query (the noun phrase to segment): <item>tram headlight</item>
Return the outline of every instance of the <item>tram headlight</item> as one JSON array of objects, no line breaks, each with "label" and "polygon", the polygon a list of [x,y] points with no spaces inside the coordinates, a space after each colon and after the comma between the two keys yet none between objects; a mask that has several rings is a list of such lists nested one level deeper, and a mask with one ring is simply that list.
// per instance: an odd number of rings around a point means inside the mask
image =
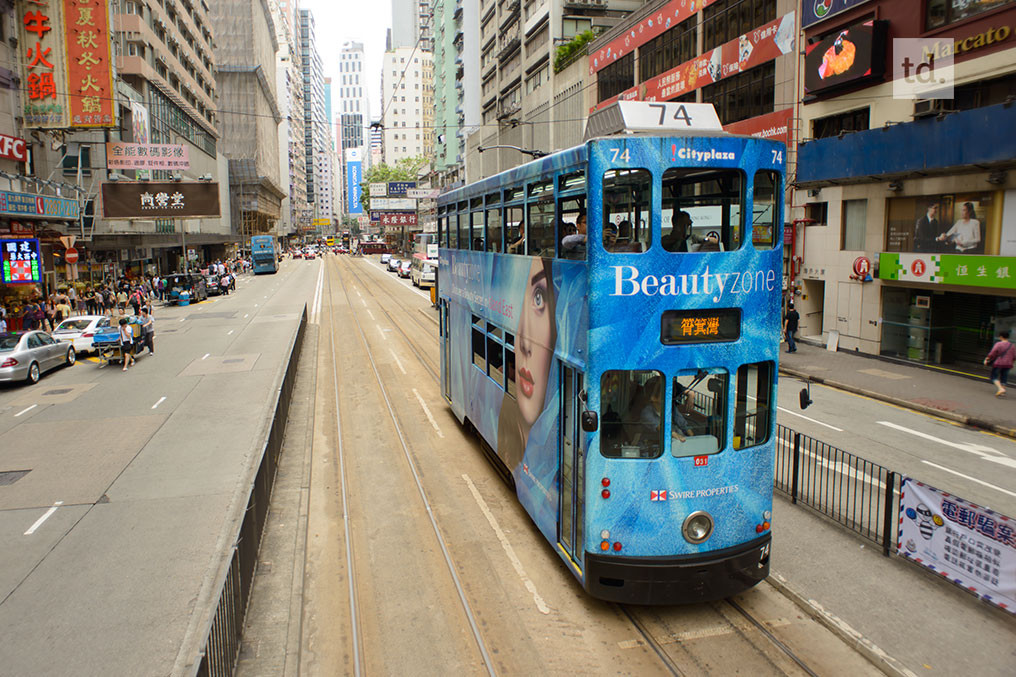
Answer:
[{"label": "tram headlight", "polygon": [[685,539],[689,542],[694,544],[698,544],[707,540],[713,531],[714,525],[713,518],[706,511],[696,511],[687,517],[684,522],[682,528],[682,532]]}]

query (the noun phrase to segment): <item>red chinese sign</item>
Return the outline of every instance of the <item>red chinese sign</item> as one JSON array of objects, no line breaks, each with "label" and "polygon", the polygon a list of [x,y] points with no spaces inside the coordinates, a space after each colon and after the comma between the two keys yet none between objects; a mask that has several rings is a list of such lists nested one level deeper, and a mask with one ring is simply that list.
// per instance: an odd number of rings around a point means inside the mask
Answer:
[{"label": "red chinese sign", "polygon": [[17,4],[17,17],[20,25],[18,46],[25,89],[24,118],[23,126],[27,128],[59,128],[67,126],[68,116],[65,58],[64,54],[62,10],[60,0],[23,0]]},{"label": "red chinese sign", "polygon": [[70,127],[115,127],[115,92],[112,73],[108,4],[100,0],[62,0],[66,27],[66,62],[70,108]]},{"label": "red chinese sign", "polygon": [[404,225],[417,226],[417,215],[415,212],[407,213],[395,213],[381,212],[379,215],[379,223],[382,225]]}]

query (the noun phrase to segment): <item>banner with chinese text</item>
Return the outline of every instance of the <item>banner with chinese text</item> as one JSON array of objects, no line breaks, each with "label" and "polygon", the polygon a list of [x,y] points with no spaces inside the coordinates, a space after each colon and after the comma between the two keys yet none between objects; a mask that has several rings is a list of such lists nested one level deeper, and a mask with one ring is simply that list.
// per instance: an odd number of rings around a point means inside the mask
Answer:
[{"label": "banner with chinese text", "polygon": [[140,218],[144,219],[171,218],[220,217],[219,190],[218,184],[213,182],[115,182],[102,184],[103,215],[107,218]]},{"label": "banner with chinese text", "polygon": [[69,122],[69,113],[67,73],[64,43],[64,26],[61,0],[19,0],[16,5],[15,14],[19,27],[17,49],[20,59],[24,91],[23,108],[23,127],[39,129],[66,128]]},{"label": "banner with chinese text", "polygon": [[372,212],[372,216],[377,215],[376,222],[382,225],[417,226],[417,215],[415,212],[407,213],[381,212]]},{"label": "banner with chinese text", "polygon": [[80,215],[80,204],[75,200],[65,198],[7,191],[0,191],[0,215],[24,216],[66,220],[77,220]]},{"label": "banner with chinese text", "polygon": [[66,64],[69,87],[70,127],[116,127],[115,91],[112,73],[108,4],[102,0],[63,0],[66,34]]},{"label": "banner with chinese text", "polygon": [[879,256],[879,268],[878,275],[879,279],[979,287],[1016,290],[1016,257],[976,255],[903,253],[883,252]]},{"label": "banner with chinese text", "polygon": [[1005,516],[946,493],[908,477],[904,477],[900,493],[897,553],[971,591],[983,599],[1012,613],[1016,607],[1016,522]]},{"label": "banner with chinese text", "polygon": [[[150,142],[148,109],[144,104],[136,101],[131,101],[131,110],[133,142],[140,145],[148,145]],[[151,180],[151,172],[147,169],[139,169],[136,173],[137,180]],[[109,145],[107,145],[107,163],[111,156]],[[106,167],[111,167],[108,163]]]},{"label": "banner with chinese text", "polygon": [[176,144],[161,144],[110,142],[106,144],[107,168],[112,169],[148,169],[181,170],[190,168],[188,146]]},{"label": "banner with chinese text", "polygon": [[35,238],[28,238],[24,239],[10,239],[0,240],[0,265],[2,265],[2,275],[0,281],[6,284],[32,284],[40,282],[42,270],[39,244],[39,240]]}]

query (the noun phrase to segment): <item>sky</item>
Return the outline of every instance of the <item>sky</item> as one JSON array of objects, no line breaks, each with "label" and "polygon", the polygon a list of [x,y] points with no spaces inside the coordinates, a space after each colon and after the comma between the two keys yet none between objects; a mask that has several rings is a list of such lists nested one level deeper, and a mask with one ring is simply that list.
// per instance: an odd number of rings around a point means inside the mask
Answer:
[{"label": "sky", "polygon": [[381,73],[387,30],[391,25],[392,0],[299,0],[299,8],[311,10],[315,20],[317,45],[323,61],[324,77],[331,77],[334,84],[338,79],[339,56],[343,42],[352,41],[363,42],[366,54],[365,73],[367,77],[371,116],[377,118],[381,111]]}]

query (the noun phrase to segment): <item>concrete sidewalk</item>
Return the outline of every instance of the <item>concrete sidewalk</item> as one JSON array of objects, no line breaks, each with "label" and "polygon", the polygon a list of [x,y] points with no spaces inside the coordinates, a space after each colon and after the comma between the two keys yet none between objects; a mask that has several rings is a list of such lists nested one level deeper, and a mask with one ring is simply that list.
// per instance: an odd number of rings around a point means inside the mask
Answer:
[{"label": "concrete sidewalk", "polygon": [[995,386],[987,379],[989,370],[985,367],[982,374],[971,375],[942,368],[928,368],[846,351],[831,352],[807,339],[798,343],[798,352],[787,354],[785,344],[781,344],[780,367],[781,373],[838,388],[982,429],[1016,438],[1016,382],[1012,384],[1007,398],[995,398]]}]

